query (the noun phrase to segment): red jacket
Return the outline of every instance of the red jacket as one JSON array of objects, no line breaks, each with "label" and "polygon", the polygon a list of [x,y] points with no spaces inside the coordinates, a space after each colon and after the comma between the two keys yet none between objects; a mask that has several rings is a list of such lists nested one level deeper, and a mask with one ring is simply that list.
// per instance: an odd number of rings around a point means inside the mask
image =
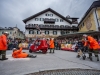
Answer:
[{"label": "red jacket", "polygon": [[89,36],[87,38],[88,42],[89,40],[89,45],[90,49],[95,49],[93,50],[98,49],[99,49],[99,44],[98,43],[93,37]]},{"label": "red jacket", "polygon": [[54,48],[54,40],[50,40],[50,48]]},{"label": "red jacket", "polygon": [[20,49],[15,51],[12,53],[12,57],[17,58],[25,58],[29,55],[27,53],[23,53],[22,50],[22,48],[20,48]]},{"label": "red jacket", "polygon": [[3,33],[0,37],[0,50],[7,50],[7,38]]}]

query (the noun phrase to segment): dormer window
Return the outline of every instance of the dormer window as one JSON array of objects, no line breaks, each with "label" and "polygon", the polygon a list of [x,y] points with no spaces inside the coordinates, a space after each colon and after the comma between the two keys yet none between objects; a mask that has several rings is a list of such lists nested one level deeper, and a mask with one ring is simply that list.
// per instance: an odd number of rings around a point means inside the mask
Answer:
[{"label": "dormer window", "polygon": [[47,14],[44,15],[47,16]]},{"label": "dormer window", "polygon": [[38,18],[35,18],[35,21],[38,21]]},{"label": "dormer window", "polygon": [[60,22],[63,22],[63,19],[60,19]]},{"label": "dormer window", "polygon": [[45,14],[45,16],[51,16],[52,18],[53,14]]},{"label": "dormer window", "polygon": [[58,22],[60,20],[56,18],[55,21],[56,22]]}]

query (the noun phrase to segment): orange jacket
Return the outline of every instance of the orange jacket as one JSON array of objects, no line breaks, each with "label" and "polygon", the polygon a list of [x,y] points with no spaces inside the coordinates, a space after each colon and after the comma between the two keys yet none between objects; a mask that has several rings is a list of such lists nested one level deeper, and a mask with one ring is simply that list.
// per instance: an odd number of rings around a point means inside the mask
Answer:
[{"label": "orange jacket", "polygon": [[7,38],[3,33],[0,37],[0,50],[7,50]]},{"label": "orange jacket", "polygon": [[50,40],[50,48],[54,48],[54,40]]},{"label": "orange jacket", "polygon": [[93,37],[89,36],[87,38],[89,42],[89,45],[90,49],[94,49],[94,50],[99,48],[99,44],[98,43]]},{"label": "orange jacket", "polygon": [[17,58],[25,58],[29,55],[26,53],[22,52],[22,48],[20,48],[20,49],[15,51],[12,53],[12,57]]}]

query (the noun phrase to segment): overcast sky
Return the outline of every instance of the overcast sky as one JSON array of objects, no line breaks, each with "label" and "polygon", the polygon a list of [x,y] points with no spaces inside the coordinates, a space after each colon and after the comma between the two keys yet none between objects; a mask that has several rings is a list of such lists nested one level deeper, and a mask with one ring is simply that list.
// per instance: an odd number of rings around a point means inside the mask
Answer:
[{"label": "overcast sky", "polygon": [[35,14],[39,12],[48,8],[50,8],[56,11],[62,15],[66,17],[68,15],[72,16],[70,17],[75,17],[82,18],[82,17],[93,2],[94,1],[96,0],[0,0],[0,27],[12,27],[16,26],[17,23],[17,27],[21,29],[20,30],[24,31],[25,29],[25,25],[22,20]]}]

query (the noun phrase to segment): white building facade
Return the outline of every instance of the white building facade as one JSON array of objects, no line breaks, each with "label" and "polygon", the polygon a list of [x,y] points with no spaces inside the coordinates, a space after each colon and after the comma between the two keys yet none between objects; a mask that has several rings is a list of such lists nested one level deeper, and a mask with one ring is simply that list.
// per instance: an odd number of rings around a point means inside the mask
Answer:
[{"label": "white building facade", "polygon": [[[23,20],[23,21],[25,24],[25,30],[26,28],[25,32],[25,36],[28,38],[33,39],[37,36],[37,37],[41,37],[40,34],[41,34],[40,31],[35,27],[38,26],[39,27],[41,31],[45,34],[45,37],[50,38],[51,37],[55,37],[65,34],[73,32],[77,32],[78,30],[77,25],[79,24],[77,23],[73,24],[76,20],[77,21],[78,18],[74,18],[74,22],[72,23],[72,18],[69,17],[67,18],[64,17],[55,11],[50,8],[49,8],[45,10],[43,10],[43,11],[36,14]],[[69,20],[70,18],[71,20]]]},{"label": "white building facade", "polygon": [[21,30],[16,27],[6,27],[4,28],[0,27],[0,34],[1,36],[4,32],[8,32],[9,34],[8,38],[13,39],[25,39],[25,34],[21,31],[19,31]]}]

